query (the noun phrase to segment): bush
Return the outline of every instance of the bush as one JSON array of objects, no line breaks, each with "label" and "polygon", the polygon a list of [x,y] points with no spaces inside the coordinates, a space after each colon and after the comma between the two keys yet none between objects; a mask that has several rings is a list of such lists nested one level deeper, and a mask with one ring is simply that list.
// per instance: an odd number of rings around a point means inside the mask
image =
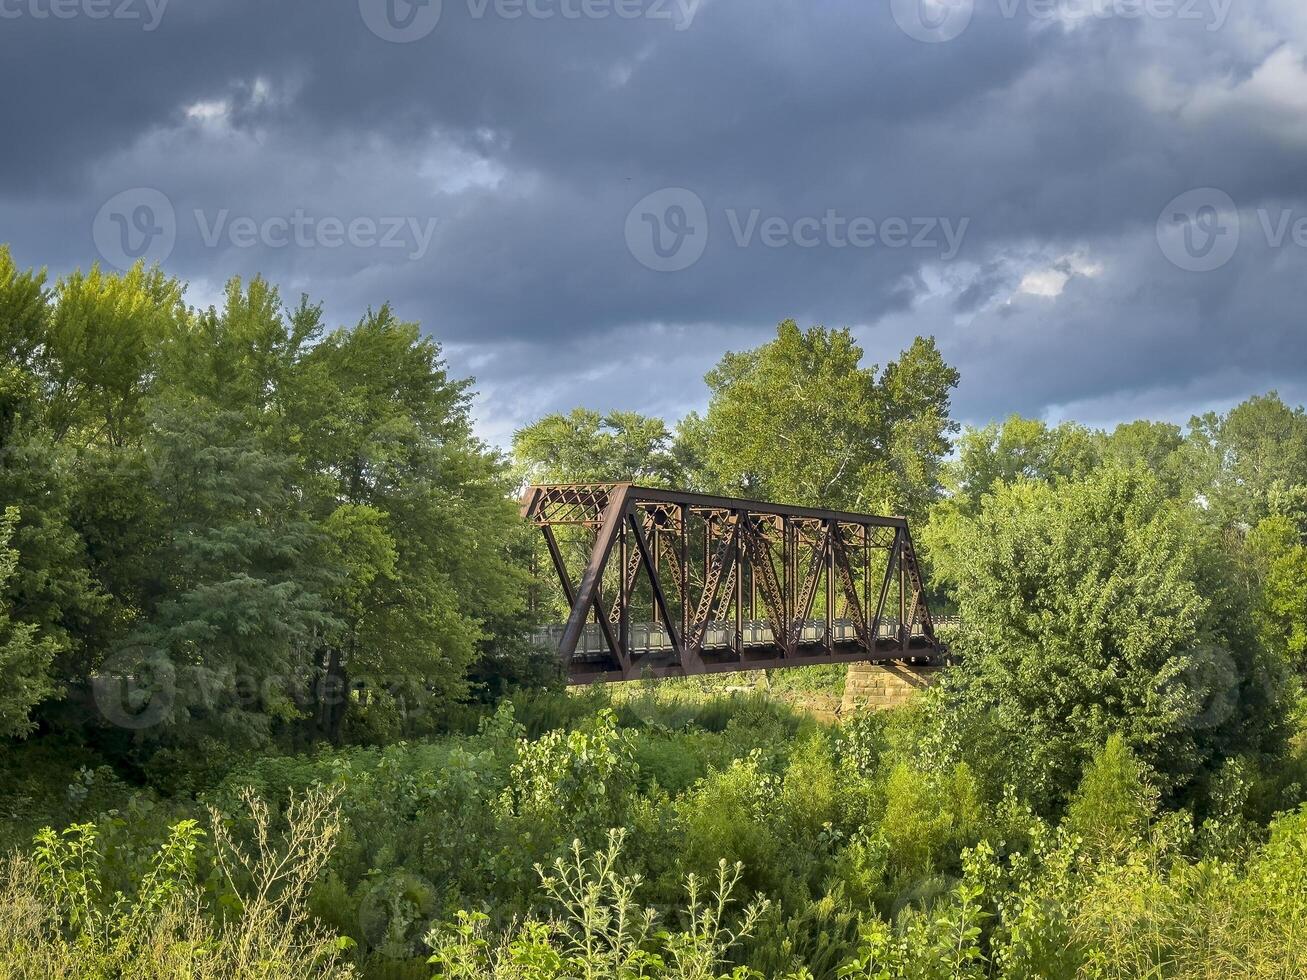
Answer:
[{"label": "bush", "polygon": [[1230,570],[1231,563],[1192,505],[1169,500],[1157,480],[1145,472],[1104,468],[1081,480],[1003,485],[984,499],[980,514],[944,521],[930,532],[935,565],[953,588],[966,629],[957,644],[964,662],[927,701],[935,739],[948,739],[943,756],[965,759],[992,781],[1015,781],[1045,812],[1054,812],[1071,794],[1083,768],[1112,734],[1122,735],[1170,800],[1183,800],[1221,759],[1245,753],[1279,755],[1284,749],[1288,687],[1283,664],[1266,652],[1253,634],[1246,592]]},{"label": "bush", "polygon": [[751,935],[767,903],[756,903],[743,910],[734,926],[730,924],[732,897],[742,870],[721,861],[706,893],[701,880],[692,874],[685,880],[688,899],[683,914],[684,928],[678,931],[658,930],[655,910],[638,905],[639,876],[623,875],[617,869],[625,835],[613,830],[605,850],[586,856],[578,839],[567,857],[557,859],[548,873],[540,868],[541,886],[557,913],[548,921],[528,920],[512,934],[496,941],[488,936],[486,915],[461,913],[456,923],[435,928],[426,940],[435,951],[431,961],[442,978],[561,980],[577,977],[599,980],[644,977],[654,980],[715,980],[729,949]]},{"label": "bush", "polygon": [[1145,780],[1141,766],[1120,736],[1112,736],[1087,769],[1080,786],[1069,806],[1066,822],[1067,830],[1082,837],[1090,852],[1100,858],[1111,858],[1136,846],[1143,838],[1156,807],[1157,793]]},{"label": "bush", "polygon": [[[347,947],[311,919],[306,906],[307,890],[327,860],[340,829],[333,792],[319,791],[297,799],[288,811],[284,834],[275,834],[268,807],[251,795],[246,798],[256,834],[252,850],[233,839],[216,810],[207,836],[195,820],[179,821],[151,858],[149,868],[130,895],[106,891],[97,828],[91,824],[77,824],[60,833],[45,829],[37,836],[32,856],[11,856],[0,871],[0,973],[15,980],[100,977],[247,980],[346,977],[353,974],[344,957]],[[200,864],[210,864],[219,898],[200,884]]]},{"label": "bush", "polygon": [[[1256,819],[1270,798],[1257,758],[1227,760],[1207,778],[1206,803],[1196,819],[1167,805],[1152,786],[1152,774],[1123,737],[1105,740],[1078,778],[1060,826],[1034,812],[1019,785],[992,795],[966,764],[944,764],[920,738],[924,713],[910,710],[825,729],[744,697],[711,730],[619,725],[619,713],[606,707],[532,740],[507,704],[470,735],[253,761],[210,794],[209,830],[200,831],[204,806],[141,795],[89,768],[71,784],[83,807],[110,805],[94,821],[42,836],[36,849],[9,861],[0,945],[0,976],[169,976],[239,972],[245,934],[266,956],[267,976],[343,974],[347,961],[371,980],[429,978],[433,951],[447,976],[592,977],[723,975],[784,980],[993,976],[1009,978],[1294,976],[1302,972],[1298,939],[1306,926],[1307,811],[1280,817],[1268,829]],[[741,909],[718,904],[717,892],[760,906],[746,936],[730,938]],[[304,832],[306,800],[332,801]],[[267,889],[266,859],[289,873]],[[693,911],[683,908],[687,877],[694,875]],[[165,957],[187,950],[184,970]]]}]

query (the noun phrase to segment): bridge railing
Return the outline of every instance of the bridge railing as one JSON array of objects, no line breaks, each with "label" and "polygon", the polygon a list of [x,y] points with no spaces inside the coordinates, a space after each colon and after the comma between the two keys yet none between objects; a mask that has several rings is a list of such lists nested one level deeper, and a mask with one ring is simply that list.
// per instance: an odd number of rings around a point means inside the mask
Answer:
[{"label": "bridge railing", "polygon": [[[638,653],[669,652],[675,649],[671,634],[663,625],[651,623],[632,623],[629,628],[629,649]],[[747,649],[765,649],[775,644],[772,632],[766,620],[753,620],[743,622],[740,634],[741,645]],[[610,650],[600,625],[591,622],[584,629],[575,651],[577,656],[606,656]],[[722,650],[735,648],[736,642],[734,623],[715,620],[708,626],[703,645],[704,650]],[[533,645],[556,650],[565,629],[564,623],[537,627],[531,634]],[[807,621],[802,631],[800,643],[815,645],[826,641],[826,622],[820,619]],[[834,621],[831,639],[837,643],[853,643],[857,641],[856,625],[852,620],[842,619]],[[879,625],[878,638],[888,640],[900,638],[900,623],[896,620],[886,620]],[[957,625],[955,617],[938,617],[933,621],[936,628]],[[912,637],[922,637],[926,635],[922,622],[916,622],[913,628]]]}]

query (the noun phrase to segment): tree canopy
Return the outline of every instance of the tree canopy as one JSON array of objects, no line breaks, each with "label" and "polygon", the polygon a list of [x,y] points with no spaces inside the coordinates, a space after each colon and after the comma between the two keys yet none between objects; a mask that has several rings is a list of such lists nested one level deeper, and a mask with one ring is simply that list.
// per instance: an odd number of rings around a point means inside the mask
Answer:
[{"label": "tree canopy", "polygon": [[919,514],[937,494],[937,472],[950,447],[949,435],[957,428],[949,415],[949,398],[959,376],[943,360],[933,340],[920,338],[882,371],[874,365],[863,365],[864,352],[848,330],[802,329],[792,320],[779,325],[776,339],[752,351],[726,354],[706,378],[711,400],[704,419],[691,418],[686,426],[703,469],[703,482],[715,490],[782,502],[855,511],[888,511]]},{"label": "tree canopy", "polygon": [[[2,712],[8,733],[38,724],[105,742],[141,761],[264,744],[274,731],[340,739],[353,705],[357,724],[374,725],[399,708],[445,711],[465,694],[467,670],[488,644],[487,620],[498,616],[506,626],[522,604],[522,575],[511,556],[517,532],[507,463],[472,435],[468,381],[450,378],[437,344],[383,306],[351,328],[324,331],[319,308],[304,301],[289,309],[264,280],[229,283],[221,306],[200,310],[183,305],[181,283],[139,265],[125,274],[73,273],[47,287],[43,272],[20,272],[0,248],[0,342],[7,354],[0,388],[0,492],[7,507],[0,593],[8,637],[0,640],[17,679]],[[127,688],[153,676],[147,689],[127,691],[94,681],[106,672]],[[121,694],[132,703],[83,707]]]},{"label": "tree canopy", "polygon": [[1253,636],[1243,594],[1221,551],[1219,537],[1205,528],[1196,507],[1167,498],[1161,482],[1143,470],[1103,467],[1082,478],[1049,483],[1026,480],[998,486],[974,517],[956,514],[928,529],[935,569],[957,601],[965,632],[959,644],[965,659],[946,684],[937,723],[959,739],[959,752],[980,767],[998,761],[1046,799],[1064,799],[1085,762],[1114,734],[1120,734],[1168,791],[1183,791],[1218,757],[1275,749],[1284,721],[1280,667]]},{"label": "tree canopy", "polygon": [[630,412],[617,411],[604,414],[577,407],[568,414],[550,414],[519,430],[513,438],[513,451],[523,483],[533,484],[603,482],[631,482],[646,485],[675,487],[686,480],[685,468],[670,430],[663,420]]}]

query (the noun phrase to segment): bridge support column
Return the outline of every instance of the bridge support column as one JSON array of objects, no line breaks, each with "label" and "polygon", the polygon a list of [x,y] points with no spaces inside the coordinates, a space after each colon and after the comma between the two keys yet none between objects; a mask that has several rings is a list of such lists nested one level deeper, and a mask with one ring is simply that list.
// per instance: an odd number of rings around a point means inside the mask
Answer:
[{"label": "bridge support column", "polygon": [[878,665],[859,663],[850,665],[847,671],[841,711],[841,716],[846,718],[863,711],[885,710],[906,704],[922,690],[936,683],[942,676],[943,667],[906,666],[899,664]]}]

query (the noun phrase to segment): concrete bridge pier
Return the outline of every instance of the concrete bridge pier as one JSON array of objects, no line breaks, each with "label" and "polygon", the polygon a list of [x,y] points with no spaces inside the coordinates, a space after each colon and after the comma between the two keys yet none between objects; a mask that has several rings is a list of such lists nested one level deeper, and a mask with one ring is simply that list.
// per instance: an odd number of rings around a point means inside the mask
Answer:
[{"label": "concrete bridge pier", "polygon": [[910,666],[899,664],[876,665],[865,663],[850,664],[847,672],[840,716],[848,718],[862,711],[877,711],[897,707],[907,703],[921,691],[937,682],[941,678],[944,667]]}]

